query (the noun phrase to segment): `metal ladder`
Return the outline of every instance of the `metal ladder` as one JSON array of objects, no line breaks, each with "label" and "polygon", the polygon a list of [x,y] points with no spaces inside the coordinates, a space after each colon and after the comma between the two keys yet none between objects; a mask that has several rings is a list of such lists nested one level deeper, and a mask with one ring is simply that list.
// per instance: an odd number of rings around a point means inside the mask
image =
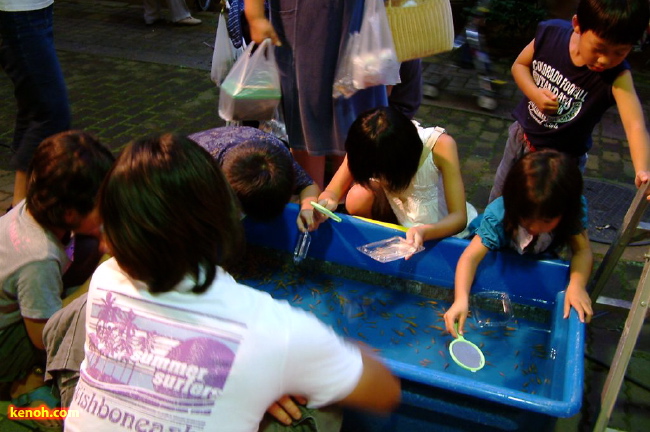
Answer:
[{"label": "metal ladder", "polygon": [[[616,401],[633,351],[644,322],[650,299],[650,254],[646,253],[644,267],[611,365],[601,395],[601,401],[599,413],[593,431],[601,432],[606,430]],[[626,247],[637,230],[641,219],[648,204],[646,196],[650,190],[650,181],[639,188],[625,216],[621,227],[591,281],[589,289],[591,293],[592,304],[596,303],[605,284],[612,273]]]}]

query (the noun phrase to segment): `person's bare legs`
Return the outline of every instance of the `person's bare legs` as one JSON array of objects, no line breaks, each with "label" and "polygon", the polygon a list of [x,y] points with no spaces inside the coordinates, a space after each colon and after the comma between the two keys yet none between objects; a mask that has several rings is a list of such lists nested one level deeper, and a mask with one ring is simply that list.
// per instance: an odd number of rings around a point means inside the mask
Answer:
[{"label": "person's bare legs", "polygon": [[27,185],[27,173],[24,171],[20,171],[18,170],[15,172],[15,176],[13,192],[12,205],[14,207],[22,200],[26,197]]},{"label": "person's bare legs", "polygon": [[324,188],[325,158],[325,156],[312,156],[305,150],[298,150],[292,149],[292,153],[295,159],[298,163],[307,173],[322,191]]},{"label": "person's bare legs", "polygon": [[345,155],[340,156],[334,155],[328,156],[328,157],[331,167],[331,173],[330,177],[335,173],[336,173],[338,169],[343,162],[345,158]]}]

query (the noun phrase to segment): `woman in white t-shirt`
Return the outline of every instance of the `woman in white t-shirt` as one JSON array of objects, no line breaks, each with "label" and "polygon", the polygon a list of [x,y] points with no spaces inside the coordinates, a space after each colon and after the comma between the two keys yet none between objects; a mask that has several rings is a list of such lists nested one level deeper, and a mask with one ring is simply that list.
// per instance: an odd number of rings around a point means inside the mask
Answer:
[{"label": "woman in white t-shirt", "polygon": [[209,153],[190,140],[169,134],[130,143],[122,152],[104,184],[99,200],[106,241],[114,257],[100,266],[92,278],[87,301],[85,358],[70,410],[78,410],[79,416],[66,419],[67,431],[170,430],[256,431],[266,409],[285,394],[304,395],[310,408],[339,403],[377,411],[390,411],[399,401],[400,383],[381,362],[358,346],[345,341],[311,314],[271,298],[268,294],[237,283],[223,268],[240,256],[243,233],[235,198],[218,166]]}]

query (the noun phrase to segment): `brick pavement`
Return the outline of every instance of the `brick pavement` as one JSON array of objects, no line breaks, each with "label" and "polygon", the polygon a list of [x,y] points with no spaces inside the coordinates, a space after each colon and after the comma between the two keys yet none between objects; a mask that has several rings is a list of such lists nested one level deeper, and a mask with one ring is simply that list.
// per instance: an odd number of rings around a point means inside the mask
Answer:
[{"label": "brick pavement", "polygon": [[[143,25],[141,1],[55,0],[55,39],[69,91],[73,115],[73,127],[90,131],[117,152],[131,138],[155,132],[172,131],[188,133],[224,124],[217,114],[217,90],[208,78],[216,18],[213,12],[193,13],[205,22],[199,27],[177,27],[170,24]],[[480,209],[484,207],[511,121],[509,113],[520,96],[508,74],[510,59],[493,58],[496,74],[508,81],[502,89],[497,109],[491,112],[482,111],[475,103],[477,81],[474,72],[454,66],[444,54],[427,59],[425,67],[425,80],[436,84],[443,75],[451,80],[437,99],[426,99],[416,117],[425,125],[443,125],[458,142],[463,174],[469,200]],[[631,182],[632,170],[628,151],[615,110],[611,110],[594,133],[595,142],[587,167],[586,176],[627,184]],[[11,198],[13,176],[8,167],[9,151],[7,147],[12,133],[14,109],[10,83],[4,74],[0,74],[0,108],[0,208],[6,208]],[[650,416],[640,413],[650,398],[646,392],[626,382],[621,393],[619,404],[610,424],[624,430],[645,430],[650,423]],[[641,271],[639,260],[647,248],[627,248],[624,261],[607,287],[613,297],[631,299]],[[587,370],[584,408],[581,416],[561,422],[558,430],[575,430],[593,414],[605,373],[592,367]],[[589,327],[589,338],[605,342],[598,353],[606,361],[614,350],[624,315],[613,311],[607,320],[596,322]],[[645,52],[643,58],[635,58],[634,73],[638,91],[644,104],[646,118],[650,118],[650,65]],[[637,351],[629,370],[637,376],[641,376],[649,387],[647,369],[650,347],[642,346]],[[594,243],[595,252],[601,256],[605,248]]]}]

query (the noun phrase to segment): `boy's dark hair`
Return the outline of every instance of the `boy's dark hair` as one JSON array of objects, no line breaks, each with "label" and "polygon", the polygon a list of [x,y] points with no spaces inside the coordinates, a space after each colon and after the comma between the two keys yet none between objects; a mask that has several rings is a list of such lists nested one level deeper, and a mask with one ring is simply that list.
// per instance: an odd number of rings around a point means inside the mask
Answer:
[{"label": "boy's dark hair", "polygon": [[100,214],[103,219],[106,240],[119,265],[132,277],[146,283],[151,293],[170,292],[185,276],[191,276],[195,282],[192,292],[203,293],[216,277],[216,266],[225,266],[239,256],[240,248],[243,244],[243,231],[236,199],[217,163],[206,150],[187,138],[169,134],[132,141],[122,151],[100,191]]},{"label": "boy's dark hair", "polygon": [[418,168],[423,148],[416,126],[403,114],[394,108],[390,107],[382,107],[362,112],[350,127],[345,144],[349,169],[355,181],[365,187],[369,187],[370,180],[374,178],[386,182],[387,189],[394,192],[402,191],[408,187]]},{"label": "boy's dark hair", "polygon": [[638,42],[642,35],[647,30],[650,17],[650,9],[648,0],[580,0],[576,13],[581,32],[591,31],[601,38],[611,43],[633,45]]},{"label": "boy's dark hair", "polygon": [[262,140],[253,142],[245,142],[231,148],[226,155],[222,165],[223,171],[240,202],[242,209],[246,215],[259,220],[270,220],[281,214],[293,193],[295,181],[295,174],[293,166],[293,160],[288,152],[277,146]]},{"label": "boy's dark hair", "polygon": [[115,158],[112,153],[90,134],[80,131],[66,131],[47,137],[36,149],[28,171],[28,187],[26,197],[26,205],[34,219],[44,227],[70,230],[74,228],[67,223],[65,217],[66,210],[76,210],[82,217],[91,212],[95,206],[99,189]]},{"label": "boy's dark hair", "polygon": [[549,149],[529,153],[520,158],[510,170],[505,180],[503,191],[504,208],[505,212],[504,221],[504,230],[511,239],[523,219],[551,219],[561,216],[560,222],[554,230],[554,239],[552,248],[566,244],[571,236],[582,230],[583,207],[581,199],[583,190],[583,178],[576,161],[564,153]]}]

